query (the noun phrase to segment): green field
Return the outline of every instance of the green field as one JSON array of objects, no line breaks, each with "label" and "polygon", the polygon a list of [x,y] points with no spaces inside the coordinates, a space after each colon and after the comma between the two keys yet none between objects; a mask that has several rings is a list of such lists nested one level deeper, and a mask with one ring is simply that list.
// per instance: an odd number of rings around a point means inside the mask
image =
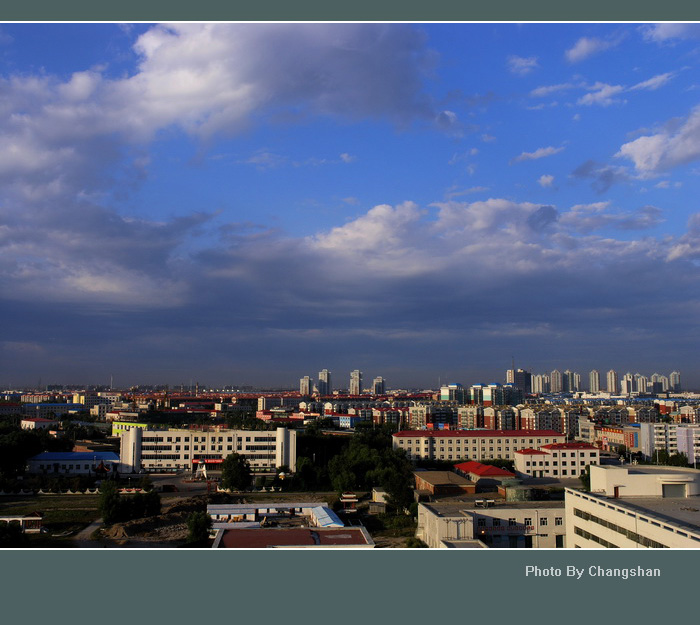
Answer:
[{"label": "green field", "polygon": [[0,497],[0,514],[19,515],[40,512],[45,516],[43,524],[50,534],[57,534],[78,531],[99,517],[97,495],[65,495],[61,496],[43,495],[28,497]]}]

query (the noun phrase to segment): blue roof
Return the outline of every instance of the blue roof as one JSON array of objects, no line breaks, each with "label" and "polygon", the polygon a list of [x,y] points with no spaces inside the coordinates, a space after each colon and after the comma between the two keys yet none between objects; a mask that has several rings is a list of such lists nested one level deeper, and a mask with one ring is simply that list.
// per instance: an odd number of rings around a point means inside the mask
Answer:
[{"label": "blue roof", "polygon": [[30,461],[59,462],[82,462],[99,461],[120,462],[119,456],[113,452],[43,452],[29,459]]}]

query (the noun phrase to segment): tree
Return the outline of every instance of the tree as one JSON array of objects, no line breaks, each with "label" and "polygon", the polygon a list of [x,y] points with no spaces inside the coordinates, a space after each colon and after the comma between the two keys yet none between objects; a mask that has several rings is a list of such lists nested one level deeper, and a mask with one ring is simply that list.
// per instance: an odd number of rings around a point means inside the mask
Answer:
[{"label": "tree", "polygon": [[24,546],[27,542],[27,537],[22,531],[20,523],[17,521],[13,521],[9,522],[0,522],[0,547],[19,547]]},{"label": "tree", "polygon": [[422,540],[415,537],[409,537],[406,541],[405,547],[410,548],[428,548],[428,545]]},{"label": "tree", "polygon": [[587,465],[579,477],[579,478],[583,486],[585,491],[590,491],[590,465]]},{"label": "tree", "polygon": [[225,458],[222,464],[222,485],[224,489],[235,490],[244,490],[249,487],[251,480],[251,471],[248,461],[241,455],[236,453],[232,453]]},{"label": "tree", "polygon": [[120,496],[116,485],[111,481],[103,481],[100,487],[100,493],[98,505],[99,511],[103,518],[105,524],[110,525],[120,520],[121,507]]},{"label": "tree", "polygon": [[212,518],[206,511],[198,511],[191,513],[187,520],[188,534],[188,543],[198,543],[206,541],[209,537],[209,531],[212,526]]}]

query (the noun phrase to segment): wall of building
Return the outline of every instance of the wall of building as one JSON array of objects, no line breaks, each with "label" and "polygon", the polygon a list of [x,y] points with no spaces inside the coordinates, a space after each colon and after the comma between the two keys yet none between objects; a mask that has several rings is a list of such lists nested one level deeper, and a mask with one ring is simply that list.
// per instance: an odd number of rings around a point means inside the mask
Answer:
[{"label": "wall of building", "polygon": [[646,514],[637,507],[633,508],[626,507],[624,501],[598,497],[594,494],[566,489],[566,548],[700,548],[700,527],[695,532],[686,527],[677,527],[670,523],[666,523],[651,514]]}]

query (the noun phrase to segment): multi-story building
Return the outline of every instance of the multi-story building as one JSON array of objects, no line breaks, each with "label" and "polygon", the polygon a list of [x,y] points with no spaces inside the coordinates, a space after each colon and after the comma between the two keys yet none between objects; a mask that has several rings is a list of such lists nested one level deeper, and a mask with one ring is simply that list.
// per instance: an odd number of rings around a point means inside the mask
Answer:
[{"label": "multi-story building", "polygon": [[526,394],[530,393],[532,389],[532,376],[531,372],[518,368],[520,369],[510,369],[506,371],[506,383],[511,384]]},{"label": "multi-story building", "polygon": [[673,371],[669,376],[669,381],[670,389],[675,393],[681,392],[681,374],[677,371]]},{"label": "multi-story building", "polygon": [[617,395],[619,392],[619,377],[616,371],[611,369],[607,373],[606,377],[607,387],[607,392],[613,395]]},{"label": "multi-story building", "polygon": [[557,443],[543,445],[536,449],[523,449],[515,452],[515,470],[522,476],[543,478],[545,477],[564,478],[579,477],[584,471],[587,466],[599,464],[599,451],[597,447],[584,443]]},{"label": "multi-story building", "polygon": [[457,407],[457,423],[458,429],[475,429],[484,428],[484,409],[483,405],[477,404],[462,406]]},{"label": "multi-story building", "polygon": [[277,467],[286,466],[293,472],[296,467],[296,431],[281,427],[273,431],[261,431],[233,430],[214,427],[195,429],[148,429],[134,427],[121,433],[121,472],[138,472],[142,470],[153,472],[166,472],[184,470],[192,471],[202,463],[212,467],[222,463],[225,458],[233,452],[242,455],[249,463],[252,471],[265,473],[274,471]]},{"label": "multi-story building", "polygon": [[379,376],[374,378],[372,388],[372,395],[384,395],[386,391],[385,381],[383,377]]},{"label": "multi-story building", "polygon": [[323,396],[331,395],[333,391],[331,376],[331,372],[326,369],[319,372],[318,377],[317,389],[319,394]]},{"label": "multi-story building", "polygon": [[600,382],[600,375],[599,371],[594,369],[589,374],[589,391],[592,393],[597,393],[601,391]]},{"label": "multi-story building", "polygon": [[300,395],[304,397],[311,395],[313,385],[312,380],[309,376],[305,376],[300,379]]},{"label": "multi-story building", "polygon": [[458,408],[455,406],[440,404],[420,404],[408,408],[408,415],[410,426],[413,430],[430,429],[444,429],[451,430],[457,422],[457,414]]},{"label": "multi-story building", "polygon": [[349,390],[349,395],[360,395],[362,392],[362,372],[358,370],[351,371]]},{"label": "multi-story building", "polygon": [[461,497],[458,503],[419,503],[418,508],[418,521],[416,536],[432,548],[445,548],[465,546],[475,546],[497,548],[545,548],[564,547],[566,533],[564,501],[505,501],[501,498],[486,499],[482,494],[474,497]]},{"label": "multi-story building", "polygon": [[563,377],[560,371],[554,369],[550,374],[550,393],[559,393],[563,391]]},{"label": "multi-story building", "polygon": [[471,430],[420,431],[411,430],[393,433],[393,448],[404,449],[411,460],[438,460],[455,461],[467,459],[481,461],[499,459],[514,460],[516,450],[542,446],[553,443],[564,443],[566,439],[563,434],[550,430]]},{"label": "multi-story building", "polygon": [[655,423],[639,423],[639,448],[646,458],[653,461],[656,453],[663,450],[669,454],[685,453],[690,463],[694,463],[700,460],[700,425],[687,423],[671,423],[659,422]]},{"label": "multi-story building", "polygon": [[445,385],[440,387],[440,401],[451,401],[464,405],[466,396],[465,390],[461,384],[455,383]]},{"label": "multi-story building", "polygon": [[566,522],[566,548],[700,548],[700,471],[686,468],[633,465],[619,466],[603,465],[590,468],[590,493],[566,488],[565,500]]},{"label": "multi-story building", "polygon": [[548,374],[538,374],[532,376],[531,381],[531,392],[537,394],[550,393],[550,380]]}]

